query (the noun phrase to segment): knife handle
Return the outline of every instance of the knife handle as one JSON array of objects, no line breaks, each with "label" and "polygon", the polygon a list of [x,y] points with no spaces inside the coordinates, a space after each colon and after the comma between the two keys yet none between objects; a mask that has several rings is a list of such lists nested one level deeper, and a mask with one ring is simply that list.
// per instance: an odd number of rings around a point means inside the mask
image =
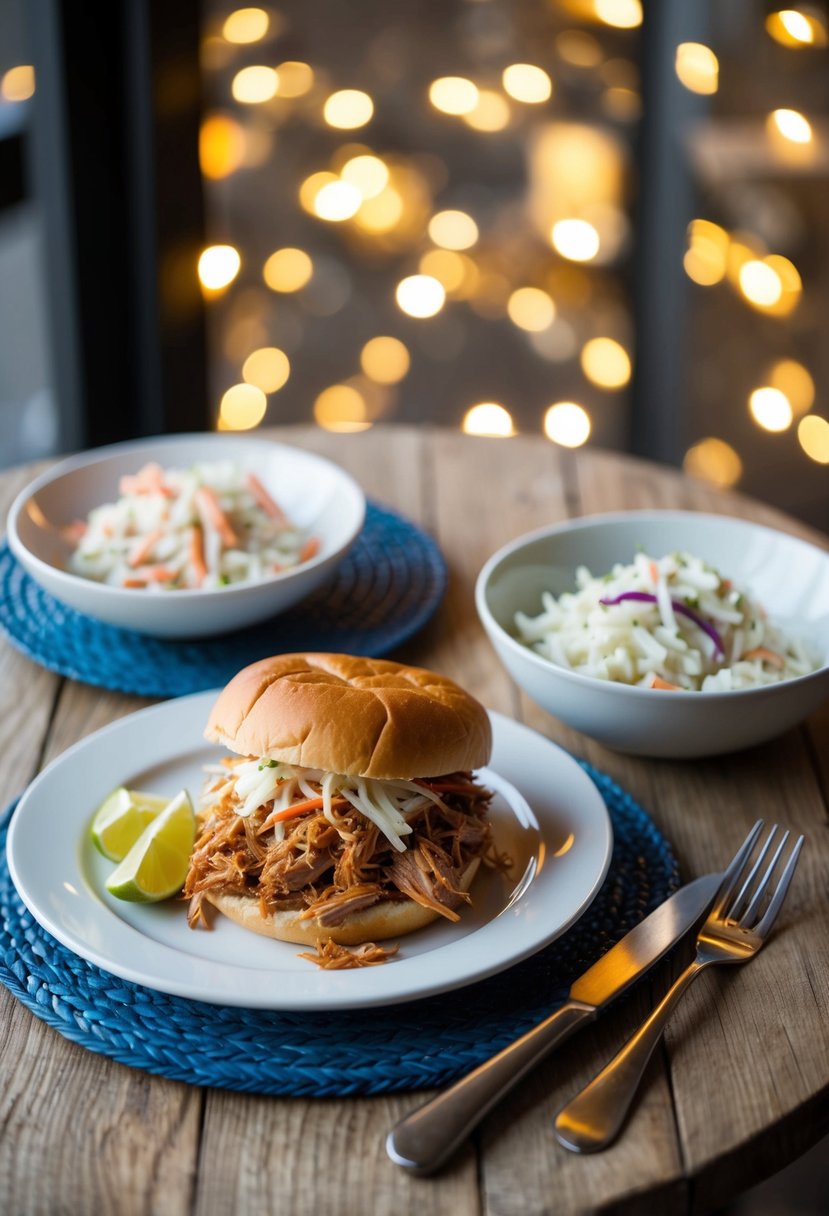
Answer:
[{"label": "knife handle", "polygon": [[401,1120],[390,1132],[386,1141],[387,1153],[394,1162],[415,1173],[426,1174],[435,1170],[449,1158],[473,1129],[505,1094],[555,1047],[584,1023],[593,1020],[598,1013],[595,1006],[571,1000],[545,1020],[463,1078]]}]

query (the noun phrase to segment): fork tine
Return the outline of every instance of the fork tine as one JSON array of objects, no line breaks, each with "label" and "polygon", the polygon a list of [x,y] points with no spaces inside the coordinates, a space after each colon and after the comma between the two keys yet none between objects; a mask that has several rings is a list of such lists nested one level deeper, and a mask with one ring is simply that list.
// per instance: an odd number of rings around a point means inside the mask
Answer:
[{"label": "fork tine", "polygon": [[752,851],[763,825],[763,820],[761,819],[755,823],[724,873],[722,881],[718,889],[709,917],[721,916],[738,882],[746,862]]},{"label": "fork tine", "polygon": [[805,838],[801,835],[795,843],[772,899],[764,915],[753,931],[760,937],[764,938],[770,930],[779,912],[789,887]]},{"label": "fork tine", "polygon": [[762,846],[757,858],[743,884],[738,894],[731,904],[728,910],[728,919],[737,920],[740,908],[747,896],[778,831],[778,824],[773,824],[770,829],[765,842]]},{"label": "fork tine", "polygon": [[752,918],[756,913],[763,895],[771,882],[772,876],[791,832],[786,829],[748,905],[740,917],[740,923],[744,925],[750,925]]}]

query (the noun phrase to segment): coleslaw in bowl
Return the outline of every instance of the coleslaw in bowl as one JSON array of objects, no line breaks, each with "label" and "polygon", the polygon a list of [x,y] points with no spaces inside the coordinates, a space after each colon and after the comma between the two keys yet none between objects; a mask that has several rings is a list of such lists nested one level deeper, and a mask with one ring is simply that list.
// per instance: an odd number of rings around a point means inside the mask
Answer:
[{"label": "coleslaw in bowl", "polygon": [[[518,685],[552,715],[612,748],[634,754],[677,758],[713,755],[763,742],[801,721],[829,696],[829,551],[778,530],[736,518],[681,511],[634,511],[567,521],[517,538],[492,556],[477,576],[477,612],[499,658]],[[626,670],[619,649],[629,650],[630,668]],[[664,566],[653,578],[650,561]],[[677,558],[691,554],[683,568]],[[710,584],[694,588],[693,579]]]},{"label": "coleslaw in bowl", "polygon": [[277,442],[261,432],[253,436],[207,433],[131,441],[73,455],[39,476],[18,495],[8,515],[8,537],[11,550],[28,574],[58,600],[87,615],[114,625],[159,637],[182,638],[219,634],[270,618],[305,598],[328,578],[358,536],[365,518],[365,497],[356,482],[336,464],[312,452]]}]

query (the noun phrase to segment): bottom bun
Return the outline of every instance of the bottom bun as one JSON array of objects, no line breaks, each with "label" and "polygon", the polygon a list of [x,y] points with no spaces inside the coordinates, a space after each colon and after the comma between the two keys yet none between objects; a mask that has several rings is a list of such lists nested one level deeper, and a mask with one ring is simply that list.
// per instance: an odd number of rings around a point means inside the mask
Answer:
[{"label": "bottom bun", "polygon": [[[252,896],[207,892],[205,898],[225,916],[250,931],[279,940],[311,945],[325,939],[331,939],[341,945],[355,945],[406,935],[438,919],[439,914],[409,899],[397,900],[383,900],[348,917],[340,924],[333,926],[322,925],[317,918],[300,919],[296,911],[278,911],[262,916],[258,899]],[[475,857],[468,865],[461,876],[460,886],[463,891],[468,890],[478,870],[480,859]]]}]

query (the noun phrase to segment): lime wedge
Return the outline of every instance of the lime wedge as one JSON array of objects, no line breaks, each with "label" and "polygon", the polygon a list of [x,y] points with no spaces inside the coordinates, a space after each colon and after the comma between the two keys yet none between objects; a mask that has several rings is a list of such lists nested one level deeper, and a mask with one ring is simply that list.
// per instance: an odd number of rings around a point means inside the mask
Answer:
[{"label": "lime wedge", "polygon": [[104,801],[96,812],[91,825],[91,838],[97,849],[110,860],[118,862],[122,860],[150,822],[168,806],[170,799],[139,791],[130,790],[122,786],[114,790]]},{"label": "lime wedge", "polygon": [[188,793],[183,790],[148,825],[106,882],[106,889],[117,898],[133,902],[156,902],[173,896],[181,889],[187,873],[190,853],[194,842],[196,825],[193,807]]}]

